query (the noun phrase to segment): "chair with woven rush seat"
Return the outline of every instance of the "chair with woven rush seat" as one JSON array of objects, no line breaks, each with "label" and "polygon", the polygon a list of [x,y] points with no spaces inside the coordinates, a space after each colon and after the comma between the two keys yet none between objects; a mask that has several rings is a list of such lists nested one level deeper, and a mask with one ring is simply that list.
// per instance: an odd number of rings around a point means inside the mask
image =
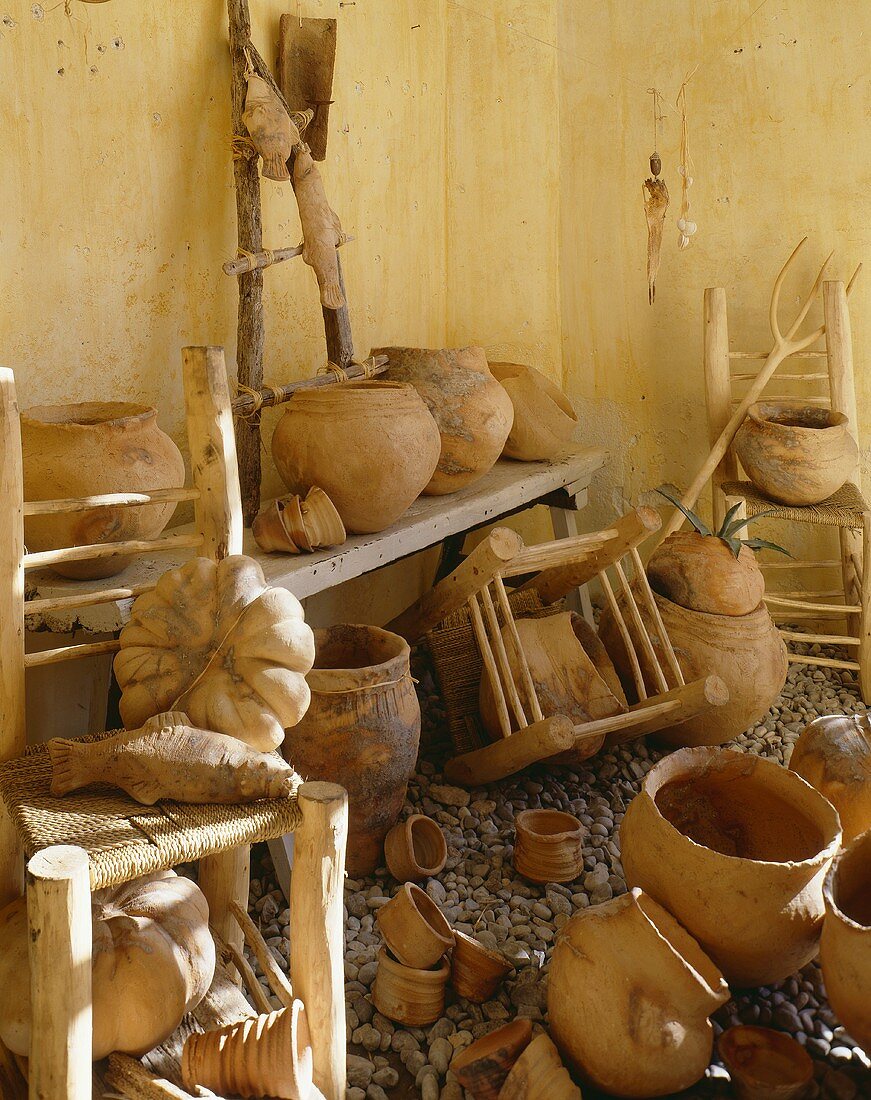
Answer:
[{"label": "chair with woven rush seat", "polygon": [[[823,592],[766,591],[765,599],[774,618],[783,621],[846,619],[846,635],[820,634],[781,629],[792,662],[851,670],[858,673],[860,694],[867,703],[871,698],[871,580],[866,587],[863,577],[871,575],[871,510],[861,494],[858,464],[850,481],[830,498],[812,506],[789,506],[775,503],[739,476],[739,462],[732,446],[712,477],[713,516],[717,526],[730,506],[740,504],[739,515],[753,516],[775,508],[774,519],[832,529],[839,535],[837,556],[822,560],[761,563],[767,581],[773,576],[788,578],[810,570],[836,575],[839,581]],[[823,283],[825,350],[800,351],[791,358],[800,362],[822,360],[825,369],[773,375],[775,379],[804,386],[824,387],[828,393],[792,394],[787,396],[845,414],[850,432],[858,442],[851,331],[846,291],[843,282],[831,280]],[[733,388],[756,377],[753,373],[731,372],[730,363],[765,359],[766,355],[730,350],[724,289],[708,288],[704,300],[704,359],[710,439],[716,440],[731,417],[736,400]],[[790,642],[833,644],[857,649],[855,661],[791,652]],[[768,395],[769,382],[763,392],[763,399],[782,400],[784,395]]]},{"label": "chair with woven rush seat", "polygon": [[[0,745],[0,906],[21,893],[22,852],[29,861],[26,887],[31,936],[32,1039],[28,1068],[30,1097],[42,1100],[90,1100],[92,1093],[90,1009],[91,927],[89,891],[124,883],[147,873],[199,860],[199,884],[209,903],[210,921],[218,940],[242,949],[242,934],[230,910],[234,901],[247,909],[251,843],[295,833],[295,854],[291,893],[291,969],[297,994],[306,1004],[313,1049],[315,1082],[326,1100],[340,1100],[345,1091],[345,1048],[342,895],[348,800],[343,788],[328,783],[299,783],[292,797],[237,805],[195,805],[165,801],[146,807],[113,788],[91,788],[58,799],[50,795],[51,765],[46,745],[25,748],[25,667],[115,651],[118,640],[68,646],[30,656],[24,652],[24,611],[78,605],[76,594],[24,603],[24,573],[30,567],[71,559],[64,549],[29,555],[24,548],[23,519],[26,514],[70,511],[96,506],[186,500],[194,502],[196,534],[114,544],[116,551],[157,553],[178,548],[180,537],[196,552],[215,561],[242,551],[242,521],[230,400],[222,348],[187,348],[183,351],[186,416],[193,474],[192,487],[78,500],[24,503],[19,416],[12,371],[0,370],[1,479],[0,556],[4,583],[0,587],[0,687],[2,691]],[[81,596],[89,604],[138,595],[113,583],[113,587]],[[105,554],[105,546],[74,549],[77,560],[89,549]]]}]

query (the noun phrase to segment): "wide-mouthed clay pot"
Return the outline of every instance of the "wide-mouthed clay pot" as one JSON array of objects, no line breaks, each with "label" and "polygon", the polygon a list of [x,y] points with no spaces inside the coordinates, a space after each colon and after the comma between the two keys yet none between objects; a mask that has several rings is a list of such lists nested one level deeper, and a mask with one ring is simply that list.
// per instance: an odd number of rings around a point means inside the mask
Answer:
[{"label": "wide-mouthed clay pot", "polygon": [[445,990],[450,974],[450,967],[447,959],[442,959],[433,969],[422,969],[407,967],[395,959],[387,949],[382,949],[378,956],[378,966],[372,988],[372,999],[377,1011],[389,1019],[409,1026],[420,1027],[434,1022],[443,1016],[445,1007]]},{"label": "wide-mouthed clay pot", "polygon": [[658,547],[649,560],[646,571],[651,587],[662,596],[688,610],[728,616],[742,616],[753,612],[759,605],[765,590],[765,581],[752,550],[742,545],[737,557],[721,538],[702,535],[696,531],[680,531],[672,534]]},{"label": "wide-mouthed clay pot", "polygon": [[789,761],[789,767],[818,790],[835,806],[840,818],[845,844],[871,827],[871,720],[868,715],[836,715],[820,716],[807,726],[796,743]]},{"label": "wide-mouthed clay pot", "polygon": [[434,965],[454,944],[454,933],[438,906],[419,886],[406,882],[389,902],[376,911],[376,918],[379,930],[386,944],[397,960],[407,966],[420,969],[426,969]]},{"label": "wide-mouthed clay pot", "polygon": [[518,1018],[493,1030],[458,1053],[451,1062],[450,1069],[465,1089],[469,1090],[476,1100],[498,1100],[501,1089],[511,1069],[532,1038],[532,1022],[525,1018]]},{"label": "wide-mouthed clay pot", "polygon": [[349,795],[349,831],[347,861],[349,875],[370,874],[380,862],[385,835],[399,816],[417,756],[420,731],[420,709],[409,667],[410,648],[405,640],[390,631],[366,625],[340,624],[315,632],[315,664],[306,677],[312,700],[301,722],[286,731],[282,752],[307,778],[333,781],[345,787]]},{"label": "wide-mouthed clay pot", "polygon": [[323,489],[336,508],[348,533],[376,533],[395,523],[428,484],[438,461],[441,445],[438,427],[413,386],[392,382],[365,380],[298,392],[287,405],[272,437],[272,453],[278,472],[292,493],[304,495],[315,485]]},{"label": "wide-mouthed clay pot", "polygon": [[670,911],[697,940],[732,985],[751,987],[778,981],[796,972],[816,955],[823,917],[823,880],[842,837],[835,808],[805,781],[778,764],[753,755],[711,748],[681,749],[654,765],[630,803],[620,827],[621,853],[627,884],[639,887]]},{"label": "wide-mouthed clay pot", "polygon": [[871,1050],[871,829],[857,837],[837,858],[825,882],[824,891],[826,911],[820,948],[820,958],[825,986],[831,1008],[851,1037],[866,1051]]},{"label": "wide-mouthed clay pot", "polygon": [[[123,402],[93,402],[31,408],[21,413],[21,438],[25,498],[28,502],[183,487],[185,480],[185,466],[177,445],[158,427],[156,410],[146,405]],[[103,506],[76,512],[26,517],[25,542],[30,553],[65,547],[155,538],[164,530],[177,506],[173,503],[134,506]],[[55,573],[75,579],[105,578],[117,574],[133,560],[128,554],[53,565]]]},{"label": "wide-mouthed clay pot", "polygon": [[562,1063],[558,1050],[547,1034],[542,1032],[529,1043],[513,1066],[499,1094],[500,1100],[582,1100],[581,1091],[574,1083]]},{"label": "wide-mouthed clay pot", "polygon": [[577,414],[568,399],[559,387],[534,367],[510,363],[490,362],[490,371],[505,389],[511,399],[514,412],[513,424],[502,453],[506,458],[529,461],[554,459],[570,446],[579,423]]},{"label": "wide-mouthed clay pot", "polygon": [[562,883],[574,880],[583,871],[583,845],[584,829],[580,821],[570,814],[550,809],[533,809],[520,812],[515,819],[515,840],[513,861],[515,869],[519,874],[530,881],[540,883],[555,882]]},{"label": "wide-mouthed clay pot", "polygon": [[436,350],[400,347],[373,349],[373,354],[383,353],[389,357],[388,379],[413,385],[425,402],[436,422],[441,436],[440,455],[437,466],[423,492],[430,495],[441,495],[454,492],[472,483],[489,471],[501,453],[513,422],[513,409],[510,397],[491,374],[483,349],[476,347]]},{"label": "wide-mouthed clay pot", "polygon": [[729,1071],[737,1100],[800,1100],[806,1094],[814,1073],[813,1061],[803,1047],[790,1036],[772,1029],[754,1026],[736,1026],[728,1029],[719,1037],[717,1045],[721,1058]]},{"label": "wide-mouthed clay pot", "polygon": [[[729,690],[729,700],[725,705],[709,709],[699,716],[656,734],[657,741],[670,746],[717,745],[733,739],[760,720],[778,696],[786,681],[788,662],[785,644],[764,604],[758,606],[747,615],[734,616],[716,615],[687,610],[654,592],[655,601],[687,682],[712,675],[719,675]],[[623,641],[610,608],[605,607],[600,621],[599,634],[614,663],[630,701],[636,701],[631,668]],[[658,689],[651,665],[621,595],[618,602],[637,653],[649,694],[654,695]],[[636,595],[639,610],[661,667],[667,670],[668,664],[659,629],[640,597]]]},{"label": "wide-mouthed clay pot", "polygon": [[502,981],[513,969],[513,963],[500,953],[486,948],[474,938],[456,930],[454,930],[454,946],[451,958],[451,982],[458,995],[475,1003],[483,1003],[492,999]]},{"label": "wide-mouthed clay pot", "polygon": [[304,500],[296,494],[274,500],[256,517],[252,526],[252,533],[260,548],[266,552],[282,552],[295,554],[340,545],[345,542],[347,536],[339,514],[325,492],[317,486],[312,486]]},{"label": "wide-mouthed clay pot", "polygon": [[708,1017],[730,997],[720,971],[690,935],[666,910],[637,888],[628,893],[577,913],[562,929],[553,952],[548,981],[548,1012],[551,1034],[564,1060],[586,1081],[612,1095],[627,1097],[653,1097],[680,1091],[696,1082],[708,1067],[713,1047],[713,1029]]},{"label": "wide-mouthed clay pot", "polygon": [[782,504],[800,506],[820,503],[838,491],[854,472],[858,458],[858,445],[850,433],[847,417],[841,412],[797,401],[761,402],[752,406],[735,438],[735,451],[752,484],[769,499]]},{"label": "wide-mouthed clay pot", "polygon": [[447,857],[447,844],[440,825],[431,818],[421,814],[413,814],[404,821],[396,824],[387,834],[384,844],[385,859],[392,876],[401,882],[418,881],[437,875],[444,867]]}]

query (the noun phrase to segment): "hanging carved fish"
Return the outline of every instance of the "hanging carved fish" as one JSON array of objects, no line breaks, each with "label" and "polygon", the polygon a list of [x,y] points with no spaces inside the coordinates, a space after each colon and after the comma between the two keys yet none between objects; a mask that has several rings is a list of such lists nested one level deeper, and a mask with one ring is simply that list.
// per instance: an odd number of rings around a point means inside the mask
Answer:
[{"label": "hanging carved fish", "polygon": [[[649,303],[653,304],[655,300],[655,283],[660,265],[661,249],[664,224],[669,201],[668,191],[664,180],[653,176],[645,180],[643,185],[644,205],[648,228],[647,270]],[[655,166],[652,156],[651,165],[652,171]],[[658,155],[654,154],[658,162]]]},{"label": "hanging carved fish", "polygon": [[302,257],[305,263],[314,269],[320,290],[321,303],[328,308],[337,310],[346,304],[340,287],[336,249],[345,239],[338,216],[331,208],[326,196],[321,176],[307,145],[303,145],[293,161],[293,185],[298,204],[304,239]]},{"label": "hanging carved fish", "polygon": [[254,73],[249,73],[245,107],[242,118],[255,148],[262,158],[262,174],[267,178],[278,181],[285,181],[291,178],[286,163],[294,146],[300,141],[300,134],[281,102],[266,82]]}]

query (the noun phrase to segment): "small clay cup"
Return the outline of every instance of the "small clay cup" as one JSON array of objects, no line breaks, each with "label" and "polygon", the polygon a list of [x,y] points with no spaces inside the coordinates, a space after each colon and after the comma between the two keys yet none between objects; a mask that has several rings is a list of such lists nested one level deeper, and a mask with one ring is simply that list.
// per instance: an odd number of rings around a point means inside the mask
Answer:
[{"label": "small clay cup", "polygon": [[396,895],[385,905],[378,910],[376,919],[385,943],[400,962],[409,967],[424,969],[434,966],[443,955],[454,945],[453,931],[436,903],[419,887],[411,883],[405,883]]},{"label": "small clay cup", "polygon": [[513,970],[513,965],[506,957],[499,953],[486,948],[473,938],[461,932],[454,930],[455,939],[451,962],[451,982],[458,995],[475,1003],[483,1003],[492,999],[500,983]]},{"label": "small clay cup", "polygon": [[440,826],[432,819],[422,814],[415,814],[394,826],[387,835],[384,846],[386,862],[391,873],[398,882],[419,881],[437,875],[444,867],[447,857],[447,844]]},{"label": "small clay cup", "polygon": [[521,876],[535,883],[557,882],[562,883],[574,880],[583,871],[583,828],[580,822],[572,815],[559,811],[542,809],[524,811],[516,816],[515,827],[514,867]]},{"label": "small clay cup", "polygon": [[512,1068],[532,1039],[532,1025],[529,1019],[517,1018],[482,1037],[460,1052],[453,1058],[450,1068],[462,1086],[470,1091],[477,1100],[498,1100],[502,1088]]},{"label": "small clay cup", "polygon": [[542,1032],[527,1045],[513,1066],[499,1094],[499,1100],[538,1100],[545,1097],[549,1100],[581,1100],[581,1091],[573,1082],[567,1070],[563,1065],[558,1051],[548,1035]]},{"label": "small clay cup", "polygon": [[412,968],[403,965],[386,949],[381,949],[378,958],[378,967],[372,988],[372,999],[377,1010],[388,1019],[410,1026],[423,1026],[434,1022],[443,1016],[445,1005],[445,990],[450,973],[450,969],[447,959],[442,958],[439,965],[431,969]]},{"label": "small clay cup", "polygon": [[806,1095],[814,1074],[813,1061],[801,1045],[790,1036],[772,1029],[754,1026],[735,1026],[724,1031],[718,1041],[718,1051],[731,1076],[735,1094],[738,1100],[798,1100]]}]

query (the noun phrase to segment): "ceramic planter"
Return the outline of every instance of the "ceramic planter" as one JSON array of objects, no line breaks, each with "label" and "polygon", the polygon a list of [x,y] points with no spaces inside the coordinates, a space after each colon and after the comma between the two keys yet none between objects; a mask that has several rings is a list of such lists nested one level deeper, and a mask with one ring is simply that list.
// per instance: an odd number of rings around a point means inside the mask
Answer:
[{"label": "ceramic planter", "polygon": [[538,1100],[542,1098],[549,1100],[582,1100],[580,1090],[574,1083],[563,1065],[558,1051],[547,1034],[541,1032],[529,1043],[513,1066],[499,1094],[499,1100]]},{"label": "ceramic planter", "polygon": [[828,801],[792,772],[771,761],[748,754],[710,748],[681,749],[660,761],[648,774],[638,795],[631,801],[620,828],[622,861],[628,885],[642,888],[680,921],[734,986],[751,987],[778,981],[796,972],[816,955],[823,916],[822,882],[842,838],[837,813]]},{"label": "ceramic planter", "polygon": [[474,482],[489,471],[501,453],[513,423],[513,410],[510,397],[490,372],[483,349],[475,347],[435,350],[399,347],[373,349],[373,354],[386,354],[389,358],[387,377],[397,382],[411,383],[422,397],[438,426],[441,440],[439,462],[423,492],[432,495],[442,495],[456,491]]},{"label": "ceramic planter", "polygon": [[379,952],[377,970],[372,989],[372,1000],[377,1010],[389,1019],[409,1026],[420,1027],[434,1022],[443,1016],[445,1007],[445,990],[450,972],[448,961],[444,958],[434,969],[418,969],[405,966],[396,960],[385,948]]},{"label": "ceramic planter", "polygon": [[727,1029],[720,1037],[717,1045],[721,1058],[729,1071],[737,1100],[799,1100],[806,1095],[814,1074],[813,1062],[805,1050],[796,1040],[785,1034],[768,1028],[752,1026],[737,1026]]},{"label": "ceramic planter", "polygon": [[500,953],[486,948],[472,937],[458,931],[454,931],[454,946],[451,958],[451,982],[457,994],[467,1000],[480,1004],[492,999],[502,981],[513,969],[513,963]]},{"label": "ceramic planter", "polygon": [[528,1019],[518,1018],[498,1028],[472,1043],[453,1058],[450,1068],[464,1088],[469,1090],[476,1100],[498,1100],[501,1089],[511,1069],[532,1038],[532,1024]]},{"label": "ceramic planter", "polygon": [[434,965],[454,944],[454,933],[438,906],[424,891],[412,883],[405,883],[389,902],[377,910],[376,917],[378,927],[387,946],[398,961],[407,966],[420,969],[426,969]]},{"label": "ceramic planter", "polygon": [[735,438],[735,451],[753,485],[771,500],[784,504],[802,506],[820,503],[838,491],[854,472],[858,459],[857,443],[849,431],[847,418],[843,413],[796,401],[760,402],[752,406]]},{"label": "ceramic planter", "polygon": [[708,1017],[729,998],[729,991],[718,969],[681,925],[648,895],[637,889],[576,914],[563,928],[553,953],[548,982],[548,1011],[551,1034],[566,1062],[586,1081],[608,1093],[625,1097],[653,1097],[680,1091],[696,1082],[708,1067],[713,1047],[713,1030]]},{"label": "ceramic planter", "polygon": [[839,813],[845,844],[871,827],[871,719],[864,715],[830,715],[817,718],[805,728],[795,745],[788,766],[830,800]]},{"label": "ceramic planter", "polygon": [[387,835],[384,845],[386,863],[392,875],[398,882],[419,881],[437,875],[444,867],[447,857],[447,844],[439,823],[424,815],[415,814],[393,827]]},{"label": "ceramic planter", "polygon": [[417,756],[420,728],[420,710],[409,668],[410,648],[403,638],[384,629],[362,625],[342,624],[315,632],[316,663],[306,677],[312,700],[301,722],[287,730],[282,750],[288,762],[303,768],[307,777],[340,783],[349,793],[349,834],[347,860],[349,875],[370,874],[380,862],[385,835],[399,816]]},{"label": "ceramic planter", "polygon": [[514,866],[518,873],[530,881],[538,883],[557,882],[562,883],[574,880],[583,871],[583,827],[576,817],[556,810],[535,809],[521,812],[515,819]]},{"label": "ceramic planter", "polygon": [[826,990],[832,1010],[854,1040],[867,1052],[871,1047],[871,829],[856,839],[839,855],[827,877],[824,889],[826,912],[820,948],[820,958]]},{"label": "ceramic planter", "polygon": [[508,363],[490,363],[490,370],[509,395],[514,411],[513,424],[502,453],[507,458],[529,461],[554,459],[569,448],[579,423],[577,414],[568,399],[559,387],[534,367]]},{"label": "ceramic planter", "polygon": [[253,537],[263,551],[272,552],[300,553],[340,545],[346,541],[346,532],[340,516],[325,492],[314,485],[304,499],[295,494],[275,500],[255,518],[252,528]]},{"label": "ceramic planter", "polygon": [[288,403],[272,437],[272,453],[278,472],[292,493],[304,495],[315,485],[323,489],[337,510],[347,531],[353,533],[377,533],[397,521],[428,483],[438,462],[441,444],[438,429],[424,403],[411,385],[365,380],[298,392]]},{"label": "ceramic planter", "polygon": [[703,536],[696,531],[672,533],[657,549],[647,564],[647,576],[654,591],[683,608],[717,615],[740,616],[752,613],[759,605],[765,592],[765,582],[752,550],[742,545],[737,558],[723,539]]},{"label": "ceramic planter", "polygon": [[[25,500],[34,501],[183,487],[186,469],[178,447],[157,425],[157,410],[144,405],[121,402],[93,403],[33,407],[21,413],[21,436]],[[175,511],[175,503],[128,507],[105,506],[76,512],[26,517],[24,542],[32,553],[63,547],[155,538],[163,531]],[[119,573],[133,558],[119,555],[89,561],[62,563],[51,568],[60,575],[76,579],[105,578]]]},{"label": "ceramic planter", "polygon": [[[732,740],[761,719],[782,690],[788,667],[786,647],[763,603],[748,615],[734,616],[715,615],[687,610],[654,592],[655,601],[687,682],[713,674],[721,677],[729,690],[729,702],[656,735],[657,741],[670,746],[714,745]],[[624,645],[611,612],[606,607],[600,621],[599,634],[617,669],[629,697],[634,701],[632,673]],[[639,643],[622,597],[620,606],[637,651],[649,693],[654,695],[657,690],[650,663]],[[639,608],[661,666],[668,667],[658,628],[638,597]]]}]

